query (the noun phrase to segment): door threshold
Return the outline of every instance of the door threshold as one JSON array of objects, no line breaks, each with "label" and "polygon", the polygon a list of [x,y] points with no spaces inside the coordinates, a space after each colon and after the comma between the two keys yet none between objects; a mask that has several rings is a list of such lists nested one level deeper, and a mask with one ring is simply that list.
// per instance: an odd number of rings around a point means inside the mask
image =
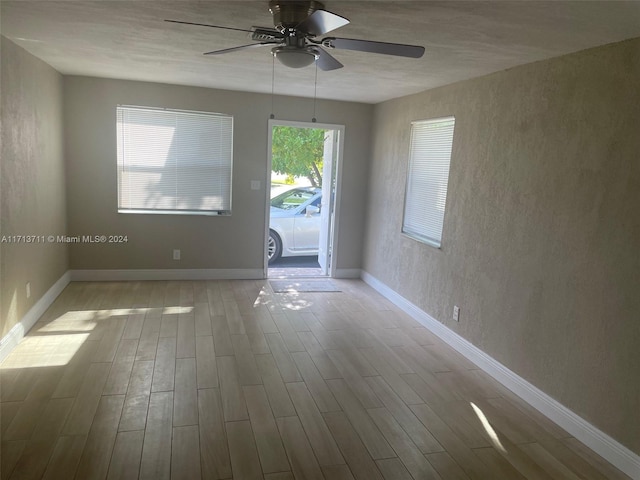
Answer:
[{"label": "door threshold", "polygon": [[291,267],[281,268],[276,267],[274,268],[268,268],[267,275],[268,279],[287,278],[326,278],[329,276],[322,272],[322,269],[318,268]]}]

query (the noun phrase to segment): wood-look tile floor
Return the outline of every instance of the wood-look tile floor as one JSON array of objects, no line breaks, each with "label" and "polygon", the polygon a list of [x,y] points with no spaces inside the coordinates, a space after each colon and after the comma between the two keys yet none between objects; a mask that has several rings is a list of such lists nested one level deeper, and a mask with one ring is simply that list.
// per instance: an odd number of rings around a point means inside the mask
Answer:
[{"label": "wood-look tile floor", "polygon": [[250,479],[386,480],[395,479],[622,479],[627,477],[513,395],[363,283],[355,281],[336,281],[343,292],[274,294],[266,281],[147,282],[71,283],[1,366],[1,479]]}]

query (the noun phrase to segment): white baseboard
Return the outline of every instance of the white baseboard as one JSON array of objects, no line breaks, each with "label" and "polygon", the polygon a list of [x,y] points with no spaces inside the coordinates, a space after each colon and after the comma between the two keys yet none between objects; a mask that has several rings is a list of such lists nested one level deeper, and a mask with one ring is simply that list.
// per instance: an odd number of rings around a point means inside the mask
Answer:
[{"label": "white baseboard", "polygon": [[373,276],[363,270],[361,278],[374,289],[431,331],[452,347],[543,414],[633,479],[640,480],[640,456],[630,450],[574,413],[539,389],[522,378],[432,317]]},{"label": "white baseboard", "polygon": [[29,310],[24,316],[0,341],[0,362],[4,360],[9,354],[19,343],[25,335],[34,325],[69,283],[71,279],[70,271],[67,271],[49,289]]},{"label": "white baseboard", "polygon": [[334,273],[334,278],[343,279],[357,279],[361,278],[361,273],[362,273],[360,269],[336,269]]},{"label": "white baseboard", "polygon": [[158,269],[114,270],[105,269],[103,270],[71,270],[71,281],[131,281],[154,280],[219,280],[242,279],[264,279],[264,274],[263,269]]}]

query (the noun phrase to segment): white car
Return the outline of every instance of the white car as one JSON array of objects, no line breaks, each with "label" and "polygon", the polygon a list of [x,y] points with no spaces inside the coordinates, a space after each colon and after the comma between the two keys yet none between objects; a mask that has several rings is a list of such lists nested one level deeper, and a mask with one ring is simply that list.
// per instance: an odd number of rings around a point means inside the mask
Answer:
[{"label": "white car", "polygon": [[320,213],[322,194],[322,189],[315,187],[297,187],[278,194],[270,200],[270,220],[268,246],[268,261],[270,265],[281,257],[314,255],[318,255],[320,228]]}]

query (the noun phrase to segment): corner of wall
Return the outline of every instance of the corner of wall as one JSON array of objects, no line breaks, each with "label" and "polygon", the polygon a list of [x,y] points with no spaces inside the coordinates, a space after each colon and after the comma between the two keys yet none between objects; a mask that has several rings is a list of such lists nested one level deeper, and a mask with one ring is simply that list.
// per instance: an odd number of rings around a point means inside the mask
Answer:
[{"label": "corner of wall", "polygon": [[0,362],[2,362],[18,344],[30,329],[35,325],[38,320],[53,303],[64,289],[71,281],[71,276],[70,272],[66,272],[54,284],[28,311],[11,329],[0,341]]}]

